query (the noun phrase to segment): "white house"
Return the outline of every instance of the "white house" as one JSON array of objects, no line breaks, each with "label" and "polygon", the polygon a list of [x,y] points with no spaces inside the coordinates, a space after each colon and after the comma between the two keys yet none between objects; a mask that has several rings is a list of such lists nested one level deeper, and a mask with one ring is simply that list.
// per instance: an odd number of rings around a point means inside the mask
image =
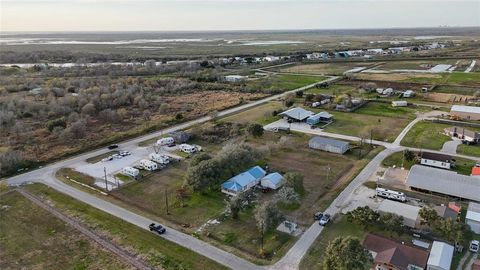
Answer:
[{"label": "white house", "polygon": [[140,166],[144,168],[146,170],[150,171],[154,171],[158,169],[158,164],[150,160],[149,160],[144,159],[140,161]]},{"label": "white house", "polygon": [[283,176],[280,174],[276,172],[272,173],[271,173],[262,178],[260,183],[262,187],[267,188],[273,189],[275,190],[281,187],[284,183],[285,182]]},{"label": "white house", "polygon": [[422,165],[440,168],[443,169],[451,169],[452,163],[452,157],[448,155],[434,153],[428,152],[423,152],[421,156],[421,160],[420,162]]},{"label": "white house", "polygon": [[406,101],[392,101],[392,106],[395,107],[404,107],[408,106],[408,102]]},{"label": "white house", "polygon": [[162,138],[158,140],[157,140],[156,144],[162,146],[166,146],[173,145],[175,142],[173,137],[166,137]]},{"label": "white house", "polygon": [[427,263],[427,270],[450,270],[451,264],[453,259],[454,247],[444,242],[434,241],[431,249]]},{"label": "white house", "polygon": [[470,202],[468,208],[465,221],[472,231],[478,234],[480,234],[480,203]]},{"label": "white house", "polygon": [[169,157],[168,156],[156,153],[152,153],[149,155],[149,159],[157,163],[164,165],[168,164],[170,161]]},{"label": "white house", "polygon": [[139,174],[139,170],[135,168],[131,167],[127,167],[129,166],[125,167],[124,167],[121,172],[122,174],[136,178]]}]

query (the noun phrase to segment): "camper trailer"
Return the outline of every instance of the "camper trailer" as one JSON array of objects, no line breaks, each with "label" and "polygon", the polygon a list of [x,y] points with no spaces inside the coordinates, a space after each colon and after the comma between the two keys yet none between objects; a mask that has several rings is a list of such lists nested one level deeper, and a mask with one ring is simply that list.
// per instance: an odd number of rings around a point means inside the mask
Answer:
[{"label": "camper trailer", "polygon": [[397,201],[404,202],[407,200],[406,196],[404,193],[386,189],[382,188],[376,188],[376,195],[380,197]]},{"label": "camper trailer", "polygon": [[179,149],[183,152],[190,154],[197,152],[197,147],[193,146],[194,145],[185,144],[181,144],[179,147]]},{"label": "camper trailer", "polygon": [[149,159],[153,161],[162,165],[167,165],[170,161],[169,157],[165,155],[154,153],[153,153],[149,155]]},{"label": "camper trailer", "polygon": [[133,178],[137,178],[139,174],[139,170],[135,168],[131,167],[124,167],[121,172],[122,174],[133,177]]},{"label": "camper trailer", "polygon": [[156,144],[162,146],[170,146],[175,144],[175,142],[173,138],[171,137],[164,137],[166,138],[162,138],[158,140],[157,140]]},{"label": "camper trailer", "polygon": [[150,171],[154,171],[158,169],[158,164],[150,160],[148,160],[144,159],[140,161],[140,166],[144,169]]}]

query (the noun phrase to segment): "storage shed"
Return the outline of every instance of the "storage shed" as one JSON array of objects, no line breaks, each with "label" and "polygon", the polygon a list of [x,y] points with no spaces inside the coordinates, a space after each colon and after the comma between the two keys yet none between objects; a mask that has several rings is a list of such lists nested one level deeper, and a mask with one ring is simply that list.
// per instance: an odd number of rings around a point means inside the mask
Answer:
[{"label": "storage shed", "polygon": [[379,205],[378,212],[385,214],[385,213],[389,213],[397,215],[403,217],[403,224],[411,228],[416,228],[420,223],[419,212],[421,208],[416,206],[409,205],[407,204],[389,200],[385,200]]},{"label": "storage shed", "polygon": [[349,143],[343,141],[322,137],[317,136],[312,138],[311,138],[309,142],[309,147],[313,149],[316,149],[334,153],[343,154],[349,149]]},{"label": "storage shed", "polygon": [[468,208],[465,221],[472,231],[478,234],[480,234],[480,203],[470,202]]},{"label": "storage shed", "polygon": [[444,242],[434,241],[433,243],[427,263],[427,270],[450,270],[451,264],[453,259],[454,247]]},{"label": "storage shed", "polygon": [[325,111],[318,113],[307,118],[306,122],[310,125],[315,125],[319,123],[320,122],[329,122],[333,119],[333,115]]},{"label": "storage shed", "polygon": [[266,175],[265,177],[261,179],[261,186],[265,188],[268,188],[276,190],[277,189],[281,187],[284,183],[284,179],[282,175],[276,172]]},{"label": "storage shed", "polygon": [[395,107],[404,107],[408,106],[408,102],[406,101],[392,101],[392,106]]}]

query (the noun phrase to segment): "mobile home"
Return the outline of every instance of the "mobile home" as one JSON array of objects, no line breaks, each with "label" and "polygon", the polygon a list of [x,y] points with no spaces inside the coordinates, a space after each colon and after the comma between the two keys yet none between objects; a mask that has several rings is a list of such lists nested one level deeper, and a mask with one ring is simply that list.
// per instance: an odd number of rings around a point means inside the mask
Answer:
[{"label": "mobile home", "polygon": [[131,167],[124,167],[121,172],[122,174],[133,177],[134,178],[138,177],[139,173],[139,170],[135,168]]},{"label": "mobile home", "polygon": [[158,164],[150,160],[148,160],[144,159],[140,161],[140,166],[146,170],[150,171],[154,171],[158,169]]},{"label": "mobile home", "polygon": [[154,153],[153,153],[149,155],[149,159],[155,162],[163,165],[167,165],[170,161],[169,157],[165,155]]},{"label": "mobile home", "polygon": [[180,150],[186,153],[187,153],[191,154],[196,152],[197,151],[197,147],[193,146],[194,145],[185,144],[181,144],[179,147]]},{"label": "mobile home", "polygon": [[162,138],[156,141],[158,142],[155,144],[162,146],[169,146],[174,144],[175,142],[173,138],[171,137],[164,137],[166,138]]}]

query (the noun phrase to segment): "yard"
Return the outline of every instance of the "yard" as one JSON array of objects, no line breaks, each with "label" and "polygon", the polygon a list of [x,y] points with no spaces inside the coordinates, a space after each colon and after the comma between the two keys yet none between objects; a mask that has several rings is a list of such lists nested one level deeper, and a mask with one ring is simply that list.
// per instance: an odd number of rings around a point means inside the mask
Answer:
[{"label": "yard", "polygon": [[[142,257],[149,263],[154,266],[165,269],[226,269],[226,268],[211,260],[185,248],[181,247],[153,234],[148,231],[126,222],[97,209],[71,198],[48,187],[40,184],[35,184],[25,187],[32,192],[51,202],[57,208],[77,218],[101,234],[130,251]],[[119,267],[112,264],[105,265],[112,265],[112,269],[119,269],[124,267]],[[71,260],[71,252],[66,259]],[[63,264],[57,268],[65,268]],[[102,270],[102,267],[97,268]]]},{"label": "yard", "polygon": [[423,148],[435,150],[440,150],[445,142],[449,141],[452,139],[444,134],[444,129],[452,125],[438,123],[434,123],[427,121],[421,121],[413,126],[401,142],[401,146],[405,146],[419,148]]},{"label": "yard", "polygon": [[246,84],[247,89],[251,89],[253,91],[260,89],[262,89],[262,92],[280,92],[291,90],[312,84],[318,82],[328,79],[324,76],[304,75],[282,74],[276,74],[274,75],[270,75],[266,77],[255,80],[248,81]]},{"label": "yard", "polygon": [[256,107],[221,119],[221,121],[242,124],[256,123],[265,124],[275,121],[280,117],[273,116],[273,111],[278,111],[283,109],[284,107],[281,102],[276,101],[272,101],[265,104]]},{"label": "yard", "polygon": [[372,63],[360,62],[344,62],[342,63],[321,63],[303,64],[291,66],[286,67],[279,70],[280,72],[297,73],[301,74],[334,75],[342,75],[344,72],[357,67],[367,67],[372,65]]},{"label": "yard", "polygon": [[480,86],[480,73],[472,72],[473,73],[455,72],[450,73],[384,73],[386,74],[378,73],[366,73],[354,74],[355,79],[366,80],[392,81],[401,82],[407,82],[425,84],[438,84],[457,85],[476,86]]},{"label": "yard", "polygon": [[7,269],[132,269],[115,255],[103,249],[75,229],[31,202],[19,193],[13,192],[0,196],[0,203],[2,207],[0,211],[0,245],[2,250],[0,254],[0,269]]}]

